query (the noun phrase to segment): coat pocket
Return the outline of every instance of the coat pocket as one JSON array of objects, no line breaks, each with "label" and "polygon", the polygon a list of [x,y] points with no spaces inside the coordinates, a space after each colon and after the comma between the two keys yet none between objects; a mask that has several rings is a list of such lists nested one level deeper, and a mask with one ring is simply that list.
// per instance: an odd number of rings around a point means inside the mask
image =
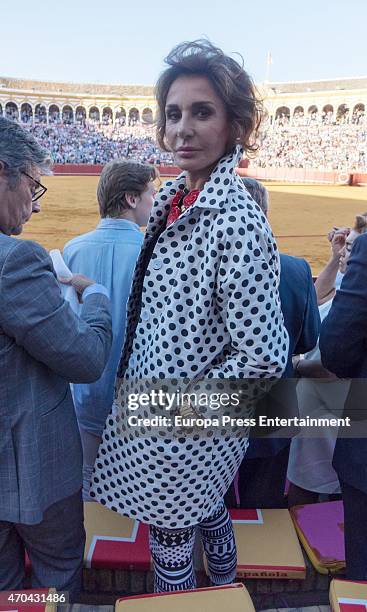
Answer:
[{"label": "coat pocket", "polygon": [[82,452],[78,425],[70,393],[68,389],[63,397],[52,409],[39,418],[38,441],[38,450],[40,462],[40,480],[42,484],[44,505],[53,503],[54,500],[78,490],[81,484],[82,472]]}]

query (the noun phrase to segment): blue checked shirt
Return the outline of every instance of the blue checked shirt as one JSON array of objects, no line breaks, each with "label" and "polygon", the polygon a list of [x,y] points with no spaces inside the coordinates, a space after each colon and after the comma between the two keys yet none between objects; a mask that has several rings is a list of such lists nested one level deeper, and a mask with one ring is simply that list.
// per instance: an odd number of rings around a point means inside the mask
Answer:
[{"label": "blue checked shirt", "polygon": [[111,301],[113,340],[110,356],[102,376],[97,382],[90,384],[76,384],[73,388],[74,403],[79,424],[85,430],[96,435],[101,435],[113,401],[115,376],[119,361],[124,340],[125,330],[126,308],[131,286],[136,261],[140,251],[144,236],[138,225],[128,220],[107,218],[102,219],[95,230],[75,238],[66,244],[63,254],[65,262],[73,273],[82,273],[106,287]]}]

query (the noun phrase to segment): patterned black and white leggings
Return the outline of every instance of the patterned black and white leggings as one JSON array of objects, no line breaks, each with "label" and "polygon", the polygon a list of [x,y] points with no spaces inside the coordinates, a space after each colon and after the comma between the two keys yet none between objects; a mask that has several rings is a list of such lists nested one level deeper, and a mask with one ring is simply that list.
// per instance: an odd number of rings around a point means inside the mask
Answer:
[{"label": "patterned black and white leggings", "polygon": [[[150,545],[155,574],[154,585],[155,592],[177,591],[196,588],[196,581],[193,560],[193,552],[195,537],[195,525],[184,529],[173,530],[150,526]],[[221,585],[233,583],[236,572],[237,554],[232,523],[223,501],[212,516],[201,523],[199,528],[207,561],[209,575],[213,585]]]}]

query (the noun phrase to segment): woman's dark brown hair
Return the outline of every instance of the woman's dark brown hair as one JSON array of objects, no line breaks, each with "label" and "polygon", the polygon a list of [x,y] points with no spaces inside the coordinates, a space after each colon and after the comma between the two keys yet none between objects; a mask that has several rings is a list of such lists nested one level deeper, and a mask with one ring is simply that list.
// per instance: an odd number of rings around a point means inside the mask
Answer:
[{"label": "woman's dark brown hair", "polygon": [[174,47],[165,60],[169,67],[159,77],[156,87],[156,95],[158,107],[157,126],[157,139],[160,145],[164,150],[168,150],[164,141],[166,124],[165,108],[167,96],[172,83],[180,76],[195,75],[201,75],[208,78],[217,94],[224,103],[231,128],[228,148],[230,149],[237,143],[241,144],[248,154],[257,150],[255,139],[262,117],[262,102],[258,99],[253,81],[241,65],[207,40],[198,40],[191,42],[185,42]]}]

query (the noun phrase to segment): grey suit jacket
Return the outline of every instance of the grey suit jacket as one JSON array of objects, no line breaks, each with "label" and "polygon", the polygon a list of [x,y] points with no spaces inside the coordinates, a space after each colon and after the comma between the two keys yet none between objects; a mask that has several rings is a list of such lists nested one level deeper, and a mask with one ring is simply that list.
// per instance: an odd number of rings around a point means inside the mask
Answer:
[{"label": "grey suit jacket", "polygon": [[62,297],[54,273],[51,260],[46,251],[38,244],[9,237],[0,233],[0,493],[0,520],[30,524],[41,522],[46,509],[55,502],[74,493],[82,486],[82,457],[79,433],[68,382],[89,383],[99,378],[107,361],[112,338],[109,300],[102,294],[91,294],[85,300],[79,319]]}]

